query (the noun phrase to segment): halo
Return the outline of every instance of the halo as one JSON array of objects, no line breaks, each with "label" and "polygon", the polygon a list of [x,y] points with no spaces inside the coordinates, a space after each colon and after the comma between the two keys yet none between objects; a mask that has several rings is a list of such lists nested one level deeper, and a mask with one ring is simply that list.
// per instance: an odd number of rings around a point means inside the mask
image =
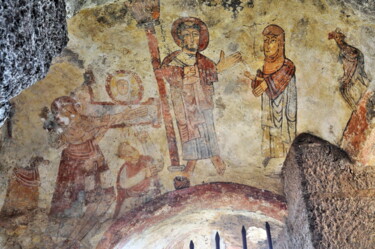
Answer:
[{"label": "halo", "polygon": [[[131,71],[119,70],[112,74],[108,74],[106,82],[106,90],[109,96],[116,104],[127,105],[139,104],[143,97],[144,88],[143,87],[142,82],[140,78],[136,73]],[[117,86],[118,82],[128,81],[128,90],[126,94],[122,94],[117,91]]]},{"label": "halo", "polygon": [[174,40],[176,44],[180,47],[182,47],[182,41],[178,34],[177,29],[181,23],[187,22],[191,22],[200,26],[200,39],[198,49],[200,51],[202,51],[207,48],[207,47],[209,43],[209,34],[207,26],[203,21],[197,18],[193,17],[182,17],[176,20],[175,20],[173,24],[172,23],[171,33]]}]

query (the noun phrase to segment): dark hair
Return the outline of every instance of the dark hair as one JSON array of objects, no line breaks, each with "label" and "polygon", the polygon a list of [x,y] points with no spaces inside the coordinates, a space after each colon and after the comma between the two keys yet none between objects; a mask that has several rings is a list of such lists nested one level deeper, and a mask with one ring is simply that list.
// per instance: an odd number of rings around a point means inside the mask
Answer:
[{"label": "dark hair", "polygon": [[187,22],[183,22],[179,24],[177,28],[178,35],[180,39],[182,39],[181,32],[186,29],[191,28],[198,30],[200,33],[201,29],[200,31],[201,28],[200,25],[196,23]]},{"label": "dark hair", "polygon": [[83,85],[87,85],[89,86],[94,84],[95,82],[95,77],[92,70],[91,69],[87,69],[89,70],[86,70],[84,74],[83,73],[84,81]]}]

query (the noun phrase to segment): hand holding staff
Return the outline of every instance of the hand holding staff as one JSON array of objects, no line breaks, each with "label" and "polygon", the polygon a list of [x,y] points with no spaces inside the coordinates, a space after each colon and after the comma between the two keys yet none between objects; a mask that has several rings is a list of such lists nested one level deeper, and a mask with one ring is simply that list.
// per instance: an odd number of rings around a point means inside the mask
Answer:
[{"label": "hand holding staff", "polygon": [[125,3],[133,17],[137,22],[139,26],[144,28],[148,42],[149,50],[151,57],[151,61],[157,84],[159,93],[162,112],[167,138],[169,153],[172,167],[181,167],[178,152],[177,142],[171,113],[170,112],[170,108],[168,102],[167,91],[163,77],[162,71],[160,70],[161,64],[159,49],[154,25],[159,23],[160,11],[160,0],[134,0]]}]

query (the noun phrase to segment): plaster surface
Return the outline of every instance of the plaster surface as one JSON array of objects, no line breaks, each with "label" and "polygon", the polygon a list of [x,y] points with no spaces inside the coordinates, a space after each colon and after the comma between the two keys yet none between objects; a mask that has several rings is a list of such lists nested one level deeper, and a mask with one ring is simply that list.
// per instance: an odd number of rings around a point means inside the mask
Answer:
[{"label": "plaster surface", "polygon": [[[225,182],[248,185],[280,195],[284,194],[280,176],[285,156],[267,159],[262,153],[262,106],[261,97],[255,97],[246,70],[253,75],[264,65],[263,37],[262,32],[269,24],[278,24],[285,32],[285,56],[294,63],[295,69],[297,112],[296,135],[307,132],[323,138],[332,144],[339,146],[353,110],[340,89],[348,66],[338,59],[345,49],[339,47],[335,41],[327,39],[332,31],[346,35],[345,42],[362,52],[367,91],[371,92],[374,87],[371,68],[375,68],[375,25],[371,15],[372,7],[362,12],[362,8],[340,2],[319,0],[265,1],[210,1],[183,1],[161,0],[160,5],[160,15],[154,15],[155,33],[136,23],[134,11],[126,1],[67,1],[69,16],[67,20],[69,43],[60,56],[54,58],[46,77],[13,99],[14,113],[8,124],[1,128],[0,169],[0,206],[4,206],[8,197],[7,190],[16,168],[30,168],[35,157],[43,157],[43,163],[37,164],[39,176],[37,210],[32,211],[35,219],[20,219],[21,228],[12,226],[2,230],[2,243],[9,247],[18,243],[24,248],[46,244],[53,246],[62,246],[74,226],[78,224],[78,219],[51,221],[51,228],[64,227],[54,236],[48,236],[42,231],[32,231],[31,225],[47,220],[51,210],[59,210],[59,188],[64,189],[58,174],[70,163],[80,163],[63,154],[69,146],[78,142],[60,143],[59,137],[70,129],[73,138],[78,140],[90,135],[94,136],[92,157],[96,164],[88,159],[83,160],[88,169],[94,165],[101,167],[98,211],[100,215],[96,215],[84,200],[95,187],[95,177],[88,173],[83,187],[79,187],[84,196],[80,198],[77,190],[76,204],[64,214],[81,218],[92,211],[91,216],[98,218],[91,224],[87,215],[88,236],[77,240],[82,248],[93,248],[100,240],[107,227],[116,222],[113,214],[119,205],[118,218],[161,195],[174,190],[176,177],[186,176],[190,181],[180,183],[183,187],[215,182]],[[193,172],[189,174],[171,169],[170,152],[160,94],[156,77],[159,71],[155,69],[155,54],[150,53],[150,45],[158,46],[161,60],[180,48],[173,39],[171,32],[173,22],[180,17],[197,17],[207,25],[209,33],[209,45],[201,53],[217,65],[221,60],[239,52],[242,60],[218,74],[218,81],[213,84],[213,113],[214,132],[217,136],[219,155],[226,166],[225,172],[218,171],[209,158],[198,160]],[[55,100],[62,96],[68,96],[76,101],[77,112],[68,117],[74,120],[79,114],[81,125],[74,125],[65,120],[68,128],[59,125],[51,107]],[[188,160],[183,160],[183,142],[176,121],[181,110],[172,103],[171,86],[163,74],[166,87],[167,104],[176,136],[176,154],[180,156],[180,164],[186,166]],[[130,177],[122,168],[136,166],[143,172],[134,181],[142,184],[129,194]],[[130,82],[128,91],[114,87],[125,82]],[[358,160],[366,166],[374,166],[372,160]],[[371,136],[363,135],[366,143],[373,145]],[[71,179],[86,173],[72,173]],[[136,154],[146,156],[136,162]],[[361,91],[345,92],[351,96]],[[138,238],[134,238],[131,243],[137,244]],[[121,152],[121,146],[126,147],[126,152]]]}]

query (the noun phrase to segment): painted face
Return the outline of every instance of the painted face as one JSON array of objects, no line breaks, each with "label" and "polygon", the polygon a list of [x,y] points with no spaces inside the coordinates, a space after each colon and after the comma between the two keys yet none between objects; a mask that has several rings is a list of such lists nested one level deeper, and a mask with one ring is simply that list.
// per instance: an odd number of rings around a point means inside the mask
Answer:
[{"label": "painted face", "polygon": [[183,48],[184,48],[191,52],[197,52],[199,45],[199,43],[200,35],[198,30],[193,28],[188,28],[181,31],[182,41],[183,39]]},{"label": "painted face", "polygon": [[117,89],[120,95],[124,95],[128,94],[129,89],[129,85],[128,81],[124,80],[125,79],[121,79],[116,82],[117,84]]},{"label": "painted face", "polygon": [[266,57],[271,57],[276,56],[279,48],[279,43],[276,36],[271,35],[268,35],[264,36],[264,53]]},{"label": "painted face", "polygon": [[58,111],[60,112],[55,113],[54,118],[55,116],[55,119],[58,124],[58,125],[63,126],[68,126],[70,122],[70,120],[69,116],[68,116],[63,112]]},{"label": "painted face", "polygon": [[128,161],[131,161],[138,160],[140,156],[140,154],[137,149],[129,145],[123,144],[122,143],[119,147],[118,151],[118,155],[119,157]]},{"label": "painted face", "polygon": [[71,121],[71,120],[76,114],[76,113],[73,108],[69,106],[65,106],[57,111],[58,112],[53,113],[56,121],[59,125],[65,127],[69,125]]}]

